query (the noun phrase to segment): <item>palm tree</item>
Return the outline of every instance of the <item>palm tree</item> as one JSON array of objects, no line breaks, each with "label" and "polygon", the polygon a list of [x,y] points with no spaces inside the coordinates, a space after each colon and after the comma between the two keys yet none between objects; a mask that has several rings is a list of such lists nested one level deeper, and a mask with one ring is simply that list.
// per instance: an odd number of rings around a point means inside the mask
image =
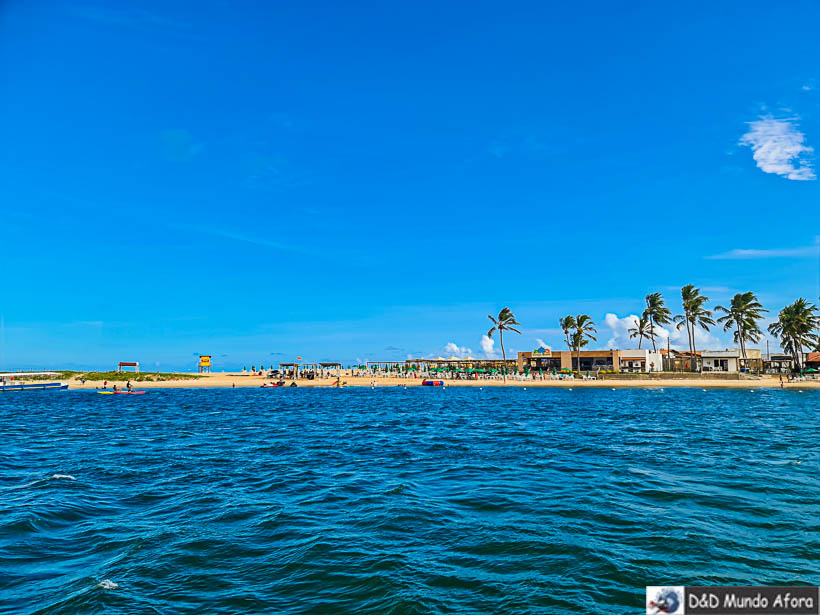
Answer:
[{"label": "palm tree", "polygon": [[575,319],[571,314],[567,316],[559,319],[559,325],[563,332],[565,336],[565,340],[568,348],[571,351],[573,347],[572,342],[570,336],[571,330],[575,328],[576,324]]},{"label": "palm tree", "polygon": [[502,351],[504,362],[503,378],[506,383],[506,356],[503,338],[503,331],[508,330],[521,334],[521,332],[514,326],[520,326],[515,317],[509,308],[505,307],[500,312],[496,319],[491,314],[487,317],[493,322],[493,326],[487,333],[487,338],[492,338],[492,334],[497,330],[499,333],[500,344]]},{"label": "palm tree", "polygon": [[654,331],[655,325],[663,325],[670,322],[672,316],[671,312],[665,305],[661,292],[646,294],[645,301],[647,306],[643,313],[644,317],[648,318],[650,325],[650,335],[653,345],[653,351],[657,351],[655,340],[656,336]]},{"label": "palm tree", "polygon": [[681,291],[683,314],[675,316],[673,320],[678,323],[676,328],[679,329],[685,324],[689,341],[689,348],[691,355],[693,364],[693,368],[697,371],[697,361],[695,335],[695,328],[699,326],[708,332],[710,326],[714,326],[715,322],[712,318],[712,312],[704,308],[705,303],[710,299],[700,294],[700,289],[690,284],[683,287]]},{"label": "palm tree", "polygon": [[597,332],[595,325],[590,316],[583,314],[579,314],[575,319],[574,331],[572,335],[572,339],[573,347],[577,354],[577,367],[579,374],[581,370],[580,357],[580,353],[581,347],[587,345],[590,339],[594,341],[598,339],[591,334]]},{"label": "palm tree", "polygon": [[643,315],[635,321],[635,326],[628,329],[630,340],[638,336],[639,342],[639,350],[641,347],[643,339],[651,339],[650,330],[650,324],[646,316]]},{"label": "palm tree", "polygon": [[802,371],[801,356],[804,346],[811,347],[820,343],[820,335],[814,330],[820,328],[820,318],[817,314],[817,307],[804,299],[800,298],[792,304],[782,309],[778,315],[778,319],[767,328],[771,334],[779,337],[783,350],[791,354],[798,371]]},{"label": "palm tree", "polygon": [[762,334],[757,322],[763,318],[763,313],[767,311],[762,306],[753,292],[749,291],[744,293],[738,293],[732,298],[729,308],[722,306],[716,306],[715,310],[725,314],[717,319],[718,323],[724,324],[724,332],[735,326],[734,341],[740,345],[744,364],[747,360],[746,349],[746,341],[758,342]]}]

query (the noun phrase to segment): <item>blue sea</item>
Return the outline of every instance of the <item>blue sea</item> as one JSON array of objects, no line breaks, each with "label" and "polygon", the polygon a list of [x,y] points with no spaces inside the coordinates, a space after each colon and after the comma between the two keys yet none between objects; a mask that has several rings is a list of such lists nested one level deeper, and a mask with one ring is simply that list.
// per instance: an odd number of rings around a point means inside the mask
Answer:
[{"label": "blue sea", "polygon": [[0,399],[0,613],[314,613],[433,614],[456,613],[643,613],[646,585],[817,584],[820,565],[820,452],[817,427],[820,392],[787,390],[609,389],[453,388],[153,390],[142,396],[102,396],[90,391],[5,393]]}]

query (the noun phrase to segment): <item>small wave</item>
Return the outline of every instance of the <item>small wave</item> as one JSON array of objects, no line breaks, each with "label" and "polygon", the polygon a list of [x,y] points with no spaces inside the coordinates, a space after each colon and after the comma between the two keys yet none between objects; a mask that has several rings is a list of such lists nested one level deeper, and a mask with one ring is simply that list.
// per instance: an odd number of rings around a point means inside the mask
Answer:
[{"label": "small wave", "polygon": [[60,479],[73,480],[71,481],[76,480],[74,476],[66,474],[55,474],[50,477],[50,478],[56,480]]},{"label": "small wave", "polygon": [[118,584],[114,582],[109,579],[105,579],[99,583],[97,587],[107,590],[113,590],[119,588]]}]

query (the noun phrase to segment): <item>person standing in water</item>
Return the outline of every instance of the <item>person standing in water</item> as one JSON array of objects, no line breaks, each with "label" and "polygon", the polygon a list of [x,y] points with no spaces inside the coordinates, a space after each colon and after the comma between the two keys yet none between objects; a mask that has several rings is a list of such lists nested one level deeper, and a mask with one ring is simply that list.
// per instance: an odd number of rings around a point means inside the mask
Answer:
[{"label": "person standing in water", "polygon": [[132,388],[132,386],[129,379],[129,381],[127,381],[126,387],[128,392],[131,392]]}]

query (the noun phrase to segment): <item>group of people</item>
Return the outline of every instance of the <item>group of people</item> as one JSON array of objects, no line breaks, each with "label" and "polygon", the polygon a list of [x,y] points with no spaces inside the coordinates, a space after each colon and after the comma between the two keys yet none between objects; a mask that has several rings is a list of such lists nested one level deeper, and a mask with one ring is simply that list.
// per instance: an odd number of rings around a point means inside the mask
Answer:
[{"label": "group of people", "polygon": [[[127,392],[131,392],[132,390],[132,385],[130,381],[130,380],[126,382],[126,387],[125,387]],[[115,383],[111,389],[115,392],[119,392],[120,390],[117,384]],[[103,389],[107,389],[107,380],[105,380],[103,385]]]}]

